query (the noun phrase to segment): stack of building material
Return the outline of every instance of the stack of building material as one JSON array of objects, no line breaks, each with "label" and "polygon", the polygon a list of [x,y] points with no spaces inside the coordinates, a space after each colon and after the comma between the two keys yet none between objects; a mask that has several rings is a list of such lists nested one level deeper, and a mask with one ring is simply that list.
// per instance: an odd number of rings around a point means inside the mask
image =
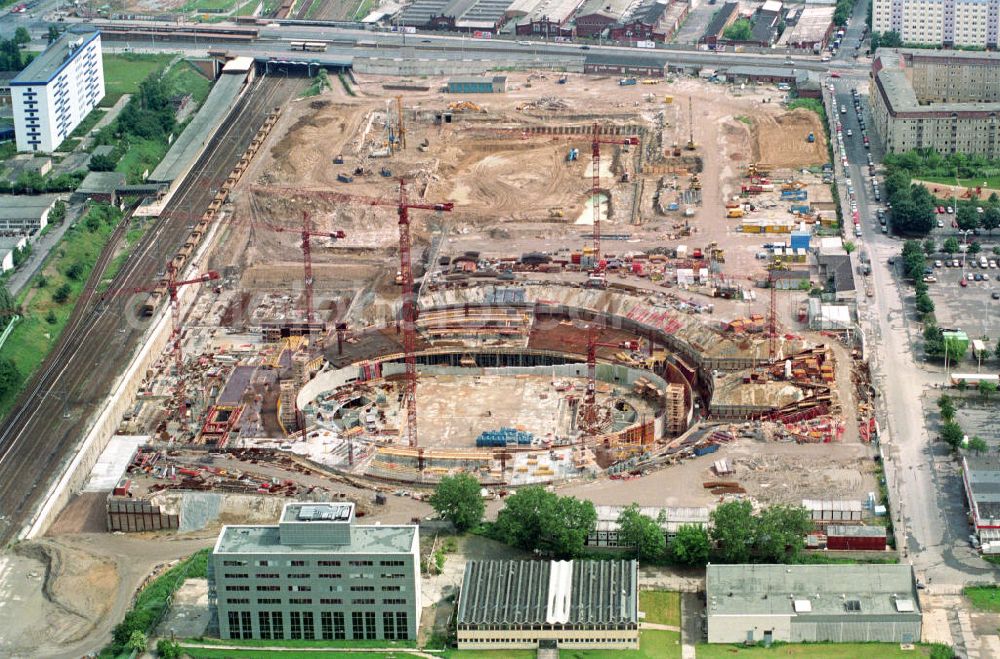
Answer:
[{"label": "stack of building material", "polygon": [[667,384],[665,395],[666,411],[666,431],[671,434],[680,434],[687,428],[687,418],[685,402],[685,388],[682,384],[674,383]]}]

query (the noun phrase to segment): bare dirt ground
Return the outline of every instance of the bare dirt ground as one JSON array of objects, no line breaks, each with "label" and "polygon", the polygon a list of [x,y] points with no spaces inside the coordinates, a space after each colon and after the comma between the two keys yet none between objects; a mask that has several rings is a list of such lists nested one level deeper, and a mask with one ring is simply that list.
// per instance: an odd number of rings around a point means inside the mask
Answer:
[{"label": "bare dirt ground", "polygon": [[[755,137],[754,153],[756,162],[765,163],[775,167],[793,168],[819,165],[828,162],[827,146],[821,122],[817,114],[809,110],[800,108],[781,115],[754,115],[754,129]],[[816,139],[810,144],[807,139],[811,132]]]}]

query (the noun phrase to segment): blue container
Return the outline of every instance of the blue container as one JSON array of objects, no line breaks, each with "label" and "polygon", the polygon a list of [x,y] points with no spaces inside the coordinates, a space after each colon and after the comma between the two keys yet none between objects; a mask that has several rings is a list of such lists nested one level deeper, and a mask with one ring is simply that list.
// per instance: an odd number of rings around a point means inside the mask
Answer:
[{"label": "blue container", "polygon": [[796,231],[791,233],[791,238],[790,245],[792,249],[809,249],[811,236],[808,232]]},{"label": "blue container", "polygon": [[702,446],[694,448],[694,454],[697,456],[701,456],[709,454],[716,452],[719,448],[719,444],[709,444]]}]

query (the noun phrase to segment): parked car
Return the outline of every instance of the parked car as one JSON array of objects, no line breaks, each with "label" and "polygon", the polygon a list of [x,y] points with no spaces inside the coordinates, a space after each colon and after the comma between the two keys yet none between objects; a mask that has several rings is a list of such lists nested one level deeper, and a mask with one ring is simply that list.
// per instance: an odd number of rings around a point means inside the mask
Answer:
[{"label": "parked car", "polygon": [[935,283],[938,281],[936,277],[932,275],[928,275],[928,276],[923,277],[922,281],[926,283]]},{"label": "parked car", "polygon": [[936,209],[936,213],[939,214],[943,214],[946,212],[945,211],[944,207],[938,206]]},{"label": "parked car", "polygon": [[939,219],[938,219],[936,224],[938,228],[942,228],[944,227],[944,223],[943,220]]},{"label": "parked car", "polygon": [[963,287],[967,287],[968,285],[967,280],[964,278],[960,280],[959,284]]},{"label": "parked car", "polygon": [[948,206],[946,209],[947,214],[952,214],[954,213],[954,209],[952,207]]}]

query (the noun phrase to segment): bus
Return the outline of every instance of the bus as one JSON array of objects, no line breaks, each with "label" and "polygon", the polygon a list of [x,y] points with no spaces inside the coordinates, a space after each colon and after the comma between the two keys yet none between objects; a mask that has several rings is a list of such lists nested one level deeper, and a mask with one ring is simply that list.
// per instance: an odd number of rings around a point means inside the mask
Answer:
[{"label": "bus", "polygon": [[291,50],[315,52],[325,52],[327,49],[327,43],[323,42],[293,41],[290,44]]}]

